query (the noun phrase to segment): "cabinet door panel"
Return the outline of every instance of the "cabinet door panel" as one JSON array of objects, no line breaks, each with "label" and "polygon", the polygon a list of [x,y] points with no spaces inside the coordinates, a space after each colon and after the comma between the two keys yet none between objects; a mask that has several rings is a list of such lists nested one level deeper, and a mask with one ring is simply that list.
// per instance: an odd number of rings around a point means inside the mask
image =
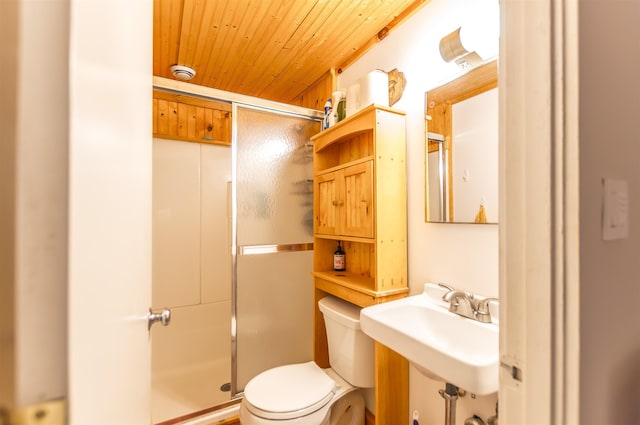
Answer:
[{"label": "cabinet door panel", "polygon": [[317,176],[314,180],[314,185],[315,221],[315,233],[324,234],[338,234],[338,210],[340,195],[335,172],[333,172]]},{"label": "cabinet door panel", "polygon": [[344,200],[343,211],[340,216],[343,221],[340,226],[344,235],[364,237],[374,237],[373,215],[372,168],[372,163],[370,161],[359,164],[348,167],[343,170],[343,182],[344,192],[343,196]]}]

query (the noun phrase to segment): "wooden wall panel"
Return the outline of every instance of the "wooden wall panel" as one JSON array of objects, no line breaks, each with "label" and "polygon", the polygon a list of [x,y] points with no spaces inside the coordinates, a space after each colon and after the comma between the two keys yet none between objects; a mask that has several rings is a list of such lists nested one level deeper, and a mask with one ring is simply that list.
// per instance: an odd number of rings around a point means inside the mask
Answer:
[{"label": "wooden wall panel", "polygon": [[201,143],[231,145],[231,104],[154,90],[153,95],[153,133],[154,137]]},{"label": "wooden wall panel", "polygon": [[323,111],[325,102],[332,96],[332,92],[336,90],[337,80],[335,73],[331,70],[300,94],[291,100],[291,104],[316,110]]},{"label": "wooden wall panel", "polygon": [[408,360],[392,350],[376,341],[375,344],[376,360],[375,382],[376,388],[385,388],[387,391],[376,391],[376,408],[375,421],[376,425],[396,425],[409,423],[409,390],[408,373],[409,365]]}]

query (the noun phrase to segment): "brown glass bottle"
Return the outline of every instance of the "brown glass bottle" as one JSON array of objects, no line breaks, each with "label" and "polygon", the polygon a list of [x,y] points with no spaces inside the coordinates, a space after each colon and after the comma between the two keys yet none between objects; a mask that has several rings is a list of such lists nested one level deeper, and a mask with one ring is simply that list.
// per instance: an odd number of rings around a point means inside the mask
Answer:
[{"label": "brown glass bottle", "polygon": [[342,247],[341,248],[341,243],[342,242],[338,241],[338,245],[335,252],[334,251],[333,262],[334,271],[345,271],[346,269],[345,253]]}]

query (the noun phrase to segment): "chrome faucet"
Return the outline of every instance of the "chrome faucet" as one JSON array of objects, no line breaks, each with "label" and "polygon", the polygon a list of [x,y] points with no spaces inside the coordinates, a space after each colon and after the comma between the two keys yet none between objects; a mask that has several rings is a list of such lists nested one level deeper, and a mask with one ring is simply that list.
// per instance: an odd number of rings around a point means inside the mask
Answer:
[{"label": "chrome faucet", "polygon": [[492,321],[489,306],[490,301],[498,301],[498,298],[486,298],[479,300],[475,300],[474,294],[454,289],[450,289],[442,298],[443,300],[449,303],[449,311],[465,317],[485,323],[491,323]]},{"label": "chrome faucet", "polygon": [[450,302],[449,311],[468,318],[475,319],[476,307],[473,300],[473,294],[458,290],[454,290],[447,293],[443,296],[444,301]]}]

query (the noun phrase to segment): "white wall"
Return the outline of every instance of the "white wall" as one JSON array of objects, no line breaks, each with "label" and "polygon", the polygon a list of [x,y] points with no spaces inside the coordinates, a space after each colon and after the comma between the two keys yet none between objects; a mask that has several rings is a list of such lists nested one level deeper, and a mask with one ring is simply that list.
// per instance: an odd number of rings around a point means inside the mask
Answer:
[{"label": "white wall", "polygon": [[452,108],[452,131],[453,159],[452,182],[454,190],[454,216],[456,222],[473,222],[479,211],[480,205],[484,206],[488,223],[498,223],[498,215],[498,89],[493,89],[461,102],[454,104]]},{"label": "white wall", "polygon": [[[580,340],[580,424],[616,423],[621,424],[640,423],[640,392],[638,384],[640,377],[640,309],[637,304],[640,299],[640,261],[640,226],[638,220],[638,201],[640,197],[640,174],[638,170],[640,151],[640,86],[638,78],[640,63],[640,2],[636,0],[608,2],[586,0],[580,2],[578,26],[582,29],[579,36],[580,156]],[[630,234],[626,240],[603,241],[601,235],[602,205],[602,178],[612,178],[626,180],[629,186]]]},{"label": "white wall", "polygon": [[[406,75],[407,83],[402,99],[392,107],[407,111],[407,174],[408,213],[409,277],[411,295],[421,291],[423,282],[442,282],[481,294],[496,296],[498,292],[498,225],[446,224],[429,224],[424,222],[425,199],[424,194],[425,175],[424,156],[424,95],[426,91],[455,77],[458,72],[456,67],[443,61],[439,53],[439,40],[461,25],[474,23],[472,18],[480,16],[483,10],[493,10],[492,19],[482,19],[489,25],[493,18],[495,24],[486,30],[497,32],[498,20],[497,0],[433,0],[360,59],[338,76],[339,88],[345,88],[373,69],[391,70],[397,68]],[[421,424],[443,423],[444,401],[437,392],[444,384],[425,378],[412,368],[410,374],[410,411],[419,410]],[[458,400],[457,424],[462,424],[467,417],[477,413],[485,420],[494,413],[496,396],[479,397],[474,400],[468,396]]]}]

